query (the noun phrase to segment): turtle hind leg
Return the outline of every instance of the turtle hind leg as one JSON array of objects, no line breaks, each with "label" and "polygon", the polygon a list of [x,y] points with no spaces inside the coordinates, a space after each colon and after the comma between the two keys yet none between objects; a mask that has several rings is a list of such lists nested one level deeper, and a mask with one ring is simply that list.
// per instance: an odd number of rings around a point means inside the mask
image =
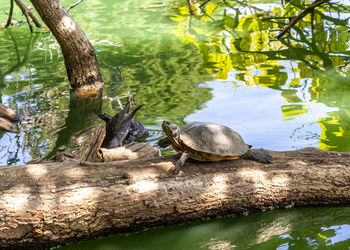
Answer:
[{"label": "turtle hind leg", "polygon": [[174,175],[178,174],[180,169],[184,164],[186,160],[190,157],[190,153],[186,152],[183,152],[180,158],[176,163],[174,167],[168,170],[168,173],[171,175],[175,174]]},{"label": "turtle hind leg", "polygon": [[262,163],[271,163],[273,158],[272,157],[270,154],[270,153],[263,149],[258,149],[256,150],[248,150],[246,154],[244,156],[247,158],[255,160]]}]

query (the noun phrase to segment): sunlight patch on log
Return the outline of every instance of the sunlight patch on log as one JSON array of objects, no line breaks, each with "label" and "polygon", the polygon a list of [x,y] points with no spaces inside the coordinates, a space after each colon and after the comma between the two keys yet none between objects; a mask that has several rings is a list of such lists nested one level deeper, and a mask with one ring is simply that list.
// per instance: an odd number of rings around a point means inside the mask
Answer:
[{"label": "sunlight patch on log", "polygon": [[73,169],[68,169],[65,171],[64,172],[65,175],[70,178],[79,179],[85,175],[85,171],[84,173],[83,169],[79,168],[71,168]]},{"label": "sunlight patch on log", "polygon": [[169,169],[175,166],[173,162],[169,161],[166,161],[157,163],[152,163],[149,165],[159,167],[165,171],[167,172]]},{"label": "sunlight patch on log", "polygon": [[96,188],[92,187],[81,187],[85,184],[78,184],[80,183],[69,186],[68,188],[70,191],[65,193],[61,195],[59,199],[60,203],[70,205],[80,206],[81,205],[90,205],[94,204],[99,201],[98,200],[100,193]]},{"label": "sunlight patch on log", "polygon": [[242,177],[242,178],[252,182],[255,184],[255,188],[270,188],[274,186],[283,187],[288,187],[290,180],[287,175],[278,175],[274,176],[271,178],[267,177],[267,175],[264,171],[258,170],[251,170],[243,169],[237,173]]},{"label": "sunlight patch on log", "polygon": [[207,197],[208,198],[215,196],[216,199],[225,199],[227,196],[227,191],[229,187],[227,183],[228,183],[228,179],[226,174],[216,174],[213,178],[210,184],[206,190],[202,195],[203,198]]},{"label": "sunlight patch on log", "polygon": [[32,177],[39,178],[47,174],[47,167],[45,165],[39,164],[32,164],[34,165],[30,165],[27,167],[27,171]]},{"label": "sunlight patch on log", "polygon": [[139,180],[141,181],[136,181],[135,183],[130,186],[132,187],[130,187],[132,191],[140,193],[144,193],[154,191],[158,189],[158,183],[157,183],[153,180]]},{"label": "sunlight patch on log", "polygon": [[9,211],[18,211],[26,209],[26,205],[28,204],[29,198],[30,188],[23,186],[16,186],[6,191],[6,194],[2,195],[0,199],[0,207],[4,207]]}]

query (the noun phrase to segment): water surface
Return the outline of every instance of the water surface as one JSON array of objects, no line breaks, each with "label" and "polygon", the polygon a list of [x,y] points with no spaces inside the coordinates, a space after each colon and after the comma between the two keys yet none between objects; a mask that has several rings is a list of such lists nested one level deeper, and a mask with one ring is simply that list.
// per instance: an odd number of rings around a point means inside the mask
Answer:
[{"label": "water surface", "polygon": [[[54,38],[46,29],[38,30],[32,35],[25,24],[8,29],[0,29],[0,79],[1,101],[19,112],[24,118],[18,126],[19,134],[0,133],[0,165],[20,165],[30,160],[51,156],[61,144],[76,150],[86,139],[88,134],[101,122],[97,117],[98,113],[114,114],[129,100],[133,106],[144,105],[135,117],[150,129],[150,135],[144,139],[154,146],[158,138],[162,137],[161,124],[164,119],[182,125],[197,121],[207,121],[227,125],[239,132],[248,144],[273,150],[293,150],[311,146],[332,151],[350,151],[350,88],[349,11],[345,9],[350,2],[344,1],[339,11],[324,6],[315,17],[315,25],[312,29],[307,18],[296,26],[286,38],[279,41],[273,37],[285,26],[280,22],[265,19],[271,16],[293,15],[298,10],[291,5],[284,11],[278,1],[254,1],[252,5],[246,7],[233,1],[211,1],[202,10],[196,2],[193,6],[195,15],[190,17],[186,1],[169,1],[161,4],[151,1],[86,1],[71,10],[71,14],[83,29],[96,50],[104,82],[103,98],[98,102],[82,107],[79,101],[69,89],[62,54]],[[332,246],[338,249],[349,245],[349,207],[337,208],[316,208],[279,210],[174,227],[153,229],[149,231],[127,235],[118,235],[74,246],[95,249],[161,249],[166,245],[178,249],[226,249],[235,248],[282,249],[295,248],[312,249]],[[8,2],[0,3],[0,10],[8,10]],[[15,22],[24,19],[16,10]],[[4,12],[0,12],[1,23],[7,21]],[[161,152],[166,155],[174,152],[170,147]],[[63,1],[64,6],[69,6],[74,1]]]}]

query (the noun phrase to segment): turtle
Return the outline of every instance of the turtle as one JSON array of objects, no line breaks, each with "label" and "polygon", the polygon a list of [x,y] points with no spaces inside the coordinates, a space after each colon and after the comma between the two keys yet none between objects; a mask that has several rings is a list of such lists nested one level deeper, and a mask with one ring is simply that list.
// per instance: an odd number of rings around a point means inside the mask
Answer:
[{"label": "turtle", "polygon": [[181,129],[175,124],[164,120],[161,127],[169,139],[174,150],[181,154],[180,158],[176,163],[174,167],[169,170],[169,174],[177,174],[188,158],[191,158],[200,161],[216,161],[237,159],[241,157],[255,160],[264,163],[272,163],[272,156],[266,151],[262,149],[251,150],[251,145],[246,144],[238,133],[232,129],[226,126],[207,122],[199,122],[190,124]]}]

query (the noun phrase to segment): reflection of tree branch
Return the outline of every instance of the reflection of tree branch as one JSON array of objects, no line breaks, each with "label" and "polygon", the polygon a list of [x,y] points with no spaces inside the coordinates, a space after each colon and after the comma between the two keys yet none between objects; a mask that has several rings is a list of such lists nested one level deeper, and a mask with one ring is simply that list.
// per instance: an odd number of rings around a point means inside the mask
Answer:
[{"label": "reflection of tree branch", "polygon": [[118,67],[118,68],[120,75],[122,85],[125,86],[125,83],[123,75],[121,70],[121,66]]},{"label": "reflection of tree branch", "polygon": [[8,34],[13,42],[14,44],[14,48],[16,52],[17,56],[17,63],[5,72],[0,74],[0,87],[5,86],[4,82],[3,81],[4,76],[13,72],[17,70],[28,63],[35,43],[39,37],[39,34],[31,35],[27,43],[27,47],[26,48],[25,53],[22,60],[21,61],[21,56],[19,51],[18,48],[16,40],[10,30],[8,30]]},{"label": "reflection of tree branch", "polygon": [[189,8],[190,14],[193,15],[194,15],[193,8],[192,10],[191,0],[187,0]]},{"label": "reflection of tree branch", "polygon": [[10,9],[6,25],[5,24],[5,28],[9,27],[11,24],[12,17],[14,4],[13,5],[13,0],[11,0],[10,3]]},{"label": "reflection of tree branch", "polygon": [[[35,43],[39,36],[40,35],[31,35],[27,44],[26,50],[22,60],[20,61],[15,65],[8,70],[5,74],[5,75],[10,73],[14,71],[27,64],[29,61],[33,48],[34,43]],[[19,54],[18,56],[20,56]],[[15,40],[14,41],[15,43]]]},{"label": "reflection of tree branch", "polygon": [[[204,11],[203,14],[213,21],[213,22],[217,22],[217,20],[216,20],[209,15]],[[236,36],[232,31],[227,29],[223,27],[223,29],[229,33],[234,37],[237,37],[237,33]]]},{"label": "reflection of tree branch", "polygon": [[202,3],[199,7],[199,8],[203,8],[207,3],[211,1],[212,0],[206,0],[206,1]]},{"label": "reflection of tree branch", "polygon": [[[330,2],[328,3],[331,8],[338,12],[347,11],[349,10],[346,8],[346,7],[339,4],[335,4]],[[341,8],[343,9],[340,9]]]},{"label": "reflection of tree branch", "polygon": [[344,64],[337,67],[337,69],[341,69],[347,67],[349,64],[350,66],[350,60],[349,62],[345,62]]},{"label": "reflection of tree branch", "polygon": [[[245,7],[249,8],[249,9],[253,14],[253,8],[256,11],[263,11],[263,9],[251,5],[250,2],[246,1],[242,1],[234,0],[236,1],[233,1],[237,3],[239,7],[245,6]],[[226,0],[223,0],[223,3],[227,6],[233,9],[235,9],[234,7],[229,5]]]},{"label": "reflection of tree branch", "polygon": [[83,134],[93,127],[97,118],[97,114],[101,114],[102,97],[101,93],[98,97],[83,98],[71,92],[70,99],[68,116],[66,118],[65,123],[65,127],[60,131],[58,133],[54,148],[47,154],[46,158],[52,157],[56,152],[59,147],[64,145],[67,146],[71,144],[71,141],[75,134],[77,136]]},{"label": "reflection of tree branch", "polygon": [[12,41],[14,46],[14,48],[16,52],[17,57],[17,61],[19,64],[21,60],[20,59],[20,53],[18,47],[17,42],[11,31],[7,32],[7,33]]},{"label": "reflection of tree branch", "polygon": [[312,40],[310,43],[308,40],[301,30],[299,28],[295,28],[295,29],[300,37],[301,39],[301,43],[307,44],[310,49],[312,49],[312,54],[317,56],[323,60],[323,64],[326,68],[328,66],[333,67],[333,63],[328,54],[319,50],[314,39],[314,35],[312,38]]},{"label": "reflection of tree branch", "polygon": [[67,10],[68,12],[73,8],[82,2],[84,0],[80,0],[70,6],[69,7]]},{"label": "reflection of tree branch", "polygon": [[305,9],[298,15],[293,18],[289,24],[276,38],[279,39],[293,27],[298,21],[304,17],[309,13],[311,12],[317,7],[323,4],[324,3],[329,2],[329,0],[317,0]]},{"label": "reflection of tree branch", "polygon": [[292,17],[287,17],[281,16],[283,17],[277,16],[279,17],[270,17],[262,18],[263,21],[269,20],[284,19],[289,19],[289,21],[292,21],[290,20],[294,18]]}]

